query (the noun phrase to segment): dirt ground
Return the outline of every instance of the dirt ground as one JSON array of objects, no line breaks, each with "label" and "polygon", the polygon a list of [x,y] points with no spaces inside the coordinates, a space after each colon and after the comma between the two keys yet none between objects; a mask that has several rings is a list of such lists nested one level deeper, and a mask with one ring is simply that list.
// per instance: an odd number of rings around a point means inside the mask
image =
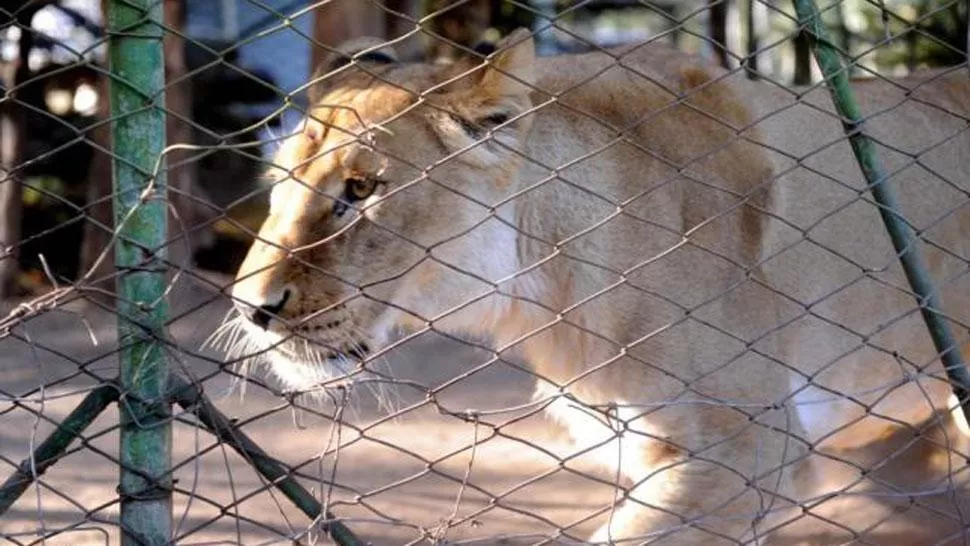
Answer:
[{"label": "dirt ground", "polygon": [[[172,295],[174,319],[169,330],[174,342],[195,354],[172,352],[183,373],[199,379],[221,410],[244,425],[242,429],[271,454],[298,467],[302,482],[356,533],[373,544],[531,544],[540,543],[573,544],[603,522],[613,499],[612,478],[579,457],[560,462],[570,451],[563,433],[528,405],[532,382],[527,372],[496,362],[452,384],[448,381],[489,361],[489,353],[430,334],[407,343],[388,358],[398,382],[385,396],[397,410],[391,419],[376,397],[364,391],[341,410],[325,400],[304,408],[253,382],[244,389],[219,367],[219,352],[199,348],[229,308],[217,287],[226,280],[210,275],[180,279]],[[846,494],[816,502],[798,512],[778,544],[966,544],[966,459],[950,457],[927,441],[913,441],[901,433],[851,456],[879,469],[864,476],[853,466],[831,462],[823,469],[827,481],[854,484]],[[4,479],[97,382],[92,376],[107,378],[116,375],[114,316],[95,305],[79,301],[37,317],[0,342],[0,479]],[[266,486],[244,460],[200,429],[181,422],[174,425],[173,452],[177,492],[174,509],[177,544],[327,544],[285,497]],[[85,434],[85,442],[72,444],[72,453],[53,467],[0,520],[0,539],[12,544],[118,544],[116,411],[113,405]]]}]

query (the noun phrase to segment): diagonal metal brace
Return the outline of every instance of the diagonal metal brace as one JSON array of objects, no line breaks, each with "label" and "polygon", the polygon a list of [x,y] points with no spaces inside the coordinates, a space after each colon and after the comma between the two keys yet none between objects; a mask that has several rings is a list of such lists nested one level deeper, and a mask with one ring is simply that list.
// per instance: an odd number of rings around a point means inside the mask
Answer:
[{"label": "diagonal metal brace", "polygon": [[359,539],[329,511],[325,511],[319,501],[297,481],[281,462],[269,455],[239,429],[212,404],[197,385],[188,382],[183,378],[173,375],[171,378],[174,401],[185,410],[196,415],[212,434],[231,447],[246,460],[265,478],[311,519],[316,520],[322,517],[321,526],[339,546],[363,546],[365,543]]},{"label": "diagonal metal brace", "polygon": [[856,159],[865,177],[908,281],[916,296],[920,311],[955,394],[969,423],[970,421],[970,374],[962,360],[959,346],[942,312],[942,301],[930,277],[926,263],[918,247],[919,237],[903,219],[897,196],[879,160],[874,144],[865,134],[861,109],[850,86],[848,73],[842,63],[839,51],[828,38],[826,29],[814,0],[793,0],[799,22],[809,37],[817,63],[827,83],[835,107],[842,120]]},{"label": "diagonal metal brace", "polygon": [[[365,543],[359,539],[331,513],[323,510],[322,505],[288,472],[283,464],[269,455],[240,430],[207,399],[198,386],[187,382],[183,378],[172,376],[174,401],[187,411],[192,412],[209,431],[251,463],[260,474],[269,481],[299,508],[304,514],[313,519],[324,518],[321,527],[341,546],[361,546]],[[120,390],[116,382],[108,382],[92,390],[64,420],[33,452],[30,456],[22,461],[12,475],[0,485],[0,515],[4,514],[23,494],[35,480],[62,458],[69,447],[97,418],[108,406],[119,400]]]},{"label": "diagonal metal brace", "polygon": [[40,475],[57,462],[65,453],[72,442],[81,436],[84,430],[91,425],[104,410],[119,398],[119,387],[114,383],[105,383],[91,391],[51,434],[37,447],[29,457],[23,460],[14,472],[0,487],[0,515],[4,514]]}]

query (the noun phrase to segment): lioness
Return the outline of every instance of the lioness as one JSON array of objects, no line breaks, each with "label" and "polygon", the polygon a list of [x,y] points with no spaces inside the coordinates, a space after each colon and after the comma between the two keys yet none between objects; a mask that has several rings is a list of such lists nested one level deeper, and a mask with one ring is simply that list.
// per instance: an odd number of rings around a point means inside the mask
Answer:
[{"label": "lioness", "polygon": [[[591,543],[654,539],[676,545],[755,543],[782,522],[783,509],[808,497],[818,484],[810,463],[824,451],[868,442],[893,427],[914,427],[947,407],[949,390],[882,225],[823,90],[804,99],[764,82],[752,82],[656,44],[596,53],[536,59],[528,33],[516,31],[484,62],[462,62],[451,66],[397,63],[389,49],[344,49],[358,61],[336,58],[301,131],[284,141],[276,157],[270,212],[232,287],[249,347],[267,349],[272,371],[288,388],[309,389],[379,355],[394,326],[485,334],[499,351],[516,348],[539,377],[535,395],[580,444],[630,483],[622,504],[590,539]],[[905,106],[895,84],[859,83],[867,112],[893,109],[868,121],[904,202],[906,216],[927,240],[922,246],[963,341],[970,318],[967,258],[970,254],[970,141],[967,136],[970,90],[964,75],[951,73],[924,85]]]}]

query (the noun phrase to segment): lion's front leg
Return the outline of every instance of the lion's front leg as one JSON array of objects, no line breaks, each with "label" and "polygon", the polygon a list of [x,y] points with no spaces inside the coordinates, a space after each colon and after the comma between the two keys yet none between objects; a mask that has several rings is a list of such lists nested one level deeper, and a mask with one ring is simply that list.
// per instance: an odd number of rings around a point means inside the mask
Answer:
[{"label": "lion's front leg", "polygon": [[731,544],[760,544],[766,533],[791,505],[795,464],[782,465],[800,458],[800,450],[790,434],[796,435],[797,420],[785,418],[784,409],[756,412],[695,402],[649,407],[617,401],[613,408],[587,407],[570,395],[562,395],[546,410],[567,428],[582,452],[597,446],[591,453],[597,461],[626,482],[617,492],[617,502],[607,515],[608,519],[589,541],[602,544],[668,544],[681,546]]}]

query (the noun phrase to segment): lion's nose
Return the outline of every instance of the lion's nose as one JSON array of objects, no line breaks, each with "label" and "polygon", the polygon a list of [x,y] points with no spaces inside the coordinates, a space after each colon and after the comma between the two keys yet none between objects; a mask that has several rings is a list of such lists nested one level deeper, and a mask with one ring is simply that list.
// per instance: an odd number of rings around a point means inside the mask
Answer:
[{"label": "lion's nose", "polygon": [[270,322],[273,318],[278,316],[285,306],[291,295],[291,291],[285,288],[275,302],[267,302],[256,307],[252,312],[249,318],[256,325],[264,330],[268,327]]}]

